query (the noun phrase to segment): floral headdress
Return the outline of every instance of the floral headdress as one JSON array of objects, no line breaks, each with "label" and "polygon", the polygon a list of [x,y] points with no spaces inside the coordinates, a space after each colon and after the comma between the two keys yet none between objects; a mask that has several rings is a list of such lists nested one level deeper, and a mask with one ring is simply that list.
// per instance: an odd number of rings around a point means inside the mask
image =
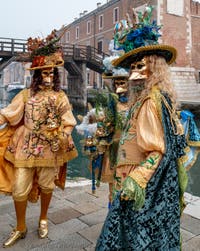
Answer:
[{"label": "floral headdress", "polygon": [[61,37],[57,37],[56,32],[56,30],[53,30],[50,35],[48,35],[45,39],[37,38],[28,38],[27,47],[27,49],[30,54],[30,56],[32,61],[31,68],[30,66],[29,70],[43,69],[46,68],[62,66],[64,63],[62,56],[61,46],[58,43]]},{"label": "floral headdress", "polygon": [[130,19],[129,15],[127,15],[127,19],[123,20],[116,24],[115,28],[115,32],[114,39],[116,47],[121,50],[123,49],[125,53],[120,57],[114,60],[113,60],[112,64],[116,67],[116,66],[121,67],[128,68],[132,62],[141,60],[145,55],[152,55],[154,54],[159,55],[165,58],[168,64],[170,64],[175,61],[177,52],[175,48],[169,45],[165,45],[159,44],[158,40],[160,36],[159,30],[161,29],[161,26],[157,24],[155,20],[151,21],[153,8],[152,6],[145,6],[145,11],[136,13],[136,12],[133,8],[133,20]]}]

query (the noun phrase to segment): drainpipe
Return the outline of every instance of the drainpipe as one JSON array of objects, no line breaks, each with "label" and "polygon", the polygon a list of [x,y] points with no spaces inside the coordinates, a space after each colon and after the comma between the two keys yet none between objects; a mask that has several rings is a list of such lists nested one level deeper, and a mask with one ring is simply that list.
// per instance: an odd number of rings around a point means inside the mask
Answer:
[{"label": "drainpipe", "polygon": [[[93,40],[94,54],[95,52],[96,38],[96,17],[97,13],[95,10],[94,15],[94,21],[93,36]],[[95,78],[96,76],[95,72],[93,70],[93,81],[92,85],[93,83],[93,88],[95,88],[95,86],[94,86],[96,82]]]}]

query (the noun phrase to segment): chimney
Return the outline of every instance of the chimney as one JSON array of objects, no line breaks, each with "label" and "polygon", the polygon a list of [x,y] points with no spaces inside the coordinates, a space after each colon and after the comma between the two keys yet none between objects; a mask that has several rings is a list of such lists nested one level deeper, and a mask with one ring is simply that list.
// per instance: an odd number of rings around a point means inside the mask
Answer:
[{"label": "chimney", "polygon": [[101,6],[101,2],[98,2],[97,4],[97,8],[99,8]]},{"label": "chimney", "polygon": [[88,11],[86,10],[85,9],[83,13],[84,15],[87,14]]}]

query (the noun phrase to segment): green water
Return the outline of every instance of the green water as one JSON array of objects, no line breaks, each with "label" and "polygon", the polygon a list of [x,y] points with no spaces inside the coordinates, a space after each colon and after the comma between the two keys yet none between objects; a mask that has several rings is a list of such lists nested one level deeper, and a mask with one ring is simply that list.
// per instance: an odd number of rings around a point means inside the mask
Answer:
[{"label": "green water", "polygon": [[200,155],[199,155],[197,160],[193,167],[188,171],[188,186],[186,191],[192,194],[192,195],[199,196],[200,198]]},{"label": "green water", "polygon": [[[195,163],[192,167],[188,172],[188,183],[187,192],[191,193],[192,195],[199,196],[200,198],[200,153],[199,155],[196,162]],[[200,120],[198,119],[196,119],[196,123],[198,128],[200,129]]]},{"label": "green water", "polygon": [[68,163],[67,174],[70,178],[81,177],[90,178],[90,173],[88,168],[89,162],[88,158],[82,153],[82,146],[80,142],[81,139],[83,139],[83,137],[79,135],[76,131],[76,129],[74,129],[72,135],[75,145],[78,151],[78,157]]}]

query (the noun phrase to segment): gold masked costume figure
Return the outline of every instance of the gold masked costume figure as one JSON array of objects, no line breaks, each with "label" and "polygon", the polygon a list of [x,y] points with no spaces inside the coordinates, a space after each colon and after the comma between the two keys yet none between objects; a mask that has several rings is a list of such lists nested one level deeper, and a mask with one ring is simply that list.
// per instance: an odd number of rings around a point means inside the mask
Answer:
[{"label": "gold masked costume figure", "polygon": [[[114,182],[114,195],[112,204],[107,216],[95,248],[96,251],[109,250],[133,250],[137,251],[156,250],[180,250],[180,217],[184,207],[184,202],[183,195],[187,185],[187,178],[186,171],[183,165],[185,161],[186,145],[185,135],[176,110],[175,93],[170,77],[169,65],[175,61],[177,53],[175,48],[169,45],[162,45],[158,44],[159,31],[160,27],[156,25],[156,21],[151,21],[153,6],[144,6],[143,12],[133,13],[133,20],[128,19],[120,21],[124,28],[117,24],[118,29],[114,38],[116,43],[119,47],[124,49],[124,54],[112,61],[113,67],[123,67],[129,69],[129,86],[132,90],[132,97],[128,112],[124,122],[124,127],[121,133],[118,150],[116,154],[116,159]],[[134,96],[137,88],[139,92]],[[141,82],[141,89],[138,88]]]},{"label": "gold masked costume figure", "polygon": [[[0,125],[7,123],[7,127],[0,131],[1,141],[1,148],[0,179],[1,181],[0,190],[5,193],[11,193],[14,201],[17,221],[16,227],[12,232],[10,236],[4,243],[4,248],[13,245],[17,240],[25,237],[27,230],[25,217],[27,201],[36,202],[39,196],[41,197],[41,210],[39,222],[38,233],[40,238],[45,238],[48,234],[48,225],[47,214],[52,195],[53,190],[56,185],[64,189],[66,176],[66,163],[77,156],[77,151],[74,145],[71,135],[73,129],[76,124],[68,98],[60,88],[60,83],[58,69],[57,67],[63,65],[60,49],[57,45],[57,40],[55,32],[51,32],[53,33],[43,41],[43,49],[41,52],[41,40],[35,39],[28,39],[28,48],[31,52],[32,60],[32,64],[30,70],[34,70],[32,82],[30,89],[25,89],[18,93],[7,107],[1,109],[0,116]],[[51,46],[51,54],[48,53],[48,46]]]},{"label": "gold masked costume figure", "polygon": [[121,131],[124,125],[128,111],[129,106],[128,99],[128,75],[125,75],[126,71],[122,71],[124,75],[117,75],[107,76],[105,73],[103,76],[104,79],[111,79],[112,81],[113,90],[116,95],[117,99],[116,104],[116,121],[114,134],[112,138],[112,142],[107,148],[105,152],[102,167],[102,174],[101,178],[102,182],[107,182],[109,185],[109,203],[108,207],[110,208],[112,201],[113,187],[115,170],[116,160],[116,153],[118,149],[120,137],[121,135]]}]

